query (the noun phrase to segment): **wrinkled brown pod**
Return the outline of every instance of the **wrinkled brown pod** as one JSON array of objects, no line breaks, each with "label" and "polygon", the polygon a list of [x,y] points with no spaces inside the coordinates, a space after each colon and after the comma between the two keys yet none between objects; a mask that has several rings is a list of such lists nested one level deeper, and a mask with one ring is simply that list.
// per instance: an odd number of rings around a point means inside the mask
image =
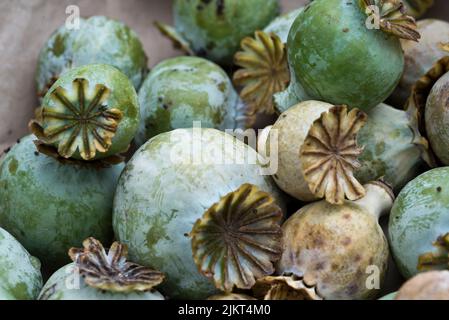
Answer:
[{"label": "wrinkled brown pod", "polygon": [[277,275],[294,275],[301,279],[305,287],[315,289],[317,296],[323,299],[365,299],[374,298],[378,293],[386,272],[388,260],[388,246],[386,238],[378,222],[378,218],[383,214],[388,213],[393,203],[394,197],[389,187],[379,180],[365,185],[366,197],[356,201],[347,201],[339,206],[330,204],[324,201],[316,202],[305,206],[288,219],[283,226],[283,240],[284,250],[281,259],[277,265]]}]

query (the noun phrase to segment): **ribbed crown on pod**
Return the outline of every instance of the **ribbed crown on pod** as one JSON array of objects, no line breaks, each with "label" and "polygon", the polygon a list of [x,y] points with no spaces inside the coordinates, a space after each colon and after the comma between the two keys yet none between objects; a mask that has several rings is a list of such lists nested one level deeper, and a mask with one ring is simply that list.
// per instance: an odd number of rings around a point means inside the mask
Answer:
[{"label": "ribbed crown on pod", "polygon": [[327,202],[334,204],[343,204],[345,199],[354,200],[360,199],[365,195],[365,191],[363,187],[354,176],[354,170],[361,166],[357,158],[363,152],[363,148],[357,145],[357,133],[367,121],[367,115],[358,109],[354,109],[348,112],[347,106],[335,106],[328,111],[322,114],[312,125],[300,150],[300,155],[303,175],[309,186],[310,191],[318,198],[325,198]]},{"label": "ribbed crown on pod", "polygon": [[117,242],[113,243],[107,254],[102,244],[97,240],[93,238],[88,238],[83,243],[83,249],[73,248],[69,249],[69,255],[78,269],[86,284],[94,288],[114,292],[131,292],[136,291],[141,292],[150,290],[162,283],[165,277],[163,273],[151,269],[131,262],[126,262],[127,252],[127,247]]},{"label": "ribbed crown on pod", "polygon": [[387,33],[392,34],[400,38],[410,40],[417,41],[420,39],[420,35],[418,31],[416,31],[417,27],[416,22],[414,18],[406,14],[406,8],[401,0],[359,0],[360,8],[366,13],[368,17],[371,17],[377,21],[381,30]]},{"label": "ribbed crown on pod", "polygon": [[91,160],[95,158],[97,152],[103,153],[109,150],[118,127],[123,116],[120,110],[108,104],[108,100],[111,90],[102,84],[94,84],[83,78],[76,78],[70,88],[57,87],[50,92],[49,105],[44,105],[36,110],[36,120],[30,121],[30,129],[37,137],[47,148],[41,148],[45,151],[51,148],[62,158],[69,159],[78,151],[83,160]]},{"label": "ribbed crown on pod", "polygon": [[241,43],[242,51],[236,53],[235,58],[235,64],[241,68],[234,74],[233,78],[235,85],[243,87],[240,95],[245,102],[251,107],[253,114],[261,113],[270,114],[274,114],[275,112],[273,97],[274,94],[285,90],[290,81],[290,76],[287,59],[287,54],[285,46],[277,35],[273,33],[268,34],[258,30],[255,34],[255,38],[249,37],[244,38]]},{"label": "ribbed crown on pod", "polygon": [[267,275],[271,275],[275,270],[273,262],[279,260],[282,252],[282,233],[280,225],[282,218],[282,211],[271,195],[250,184],[244,184],[239,189],[224,196],[215,204],[211,206],[195,224],[191,232],[193,258],[201,273],[214,281],[216,288],[226,292],[231,292],[234,287],[241,289],[249,289],[255,284],[256,280]]}]

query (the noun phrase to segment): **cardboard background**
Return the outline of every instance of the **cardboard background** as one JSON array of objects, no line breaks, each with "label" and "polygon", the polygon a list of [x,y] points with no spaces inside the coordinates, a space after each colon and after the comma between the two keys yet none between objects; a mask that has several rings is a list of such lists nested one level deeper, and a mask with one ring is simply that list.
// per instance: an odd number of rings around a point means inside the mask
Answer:
[{"label": "cardboard background", "polygon": [[[33,111],[37,105],[35,94],[34,76],[37,57],[41,47],[55,29],[64,23],[67,17],[65,11],[66,7],[73,4],[79,6],[81,16],[104,15],[121,20],[135,30],[144,44],[149,59],[149,63],[152,67],[163,59],[180,54],[173,50],[169,41],[165,40],[153,26],[155,19],[171,24],[171,0],[16,0],[0,0],[0,130],[0,151],[28,132],[27,124],[33,115]],[[436,0],[436,5],[427,16],[449,19],[449,3],[444,0]],[[284,13],[308,2],[307,0],[281,0]]]}]

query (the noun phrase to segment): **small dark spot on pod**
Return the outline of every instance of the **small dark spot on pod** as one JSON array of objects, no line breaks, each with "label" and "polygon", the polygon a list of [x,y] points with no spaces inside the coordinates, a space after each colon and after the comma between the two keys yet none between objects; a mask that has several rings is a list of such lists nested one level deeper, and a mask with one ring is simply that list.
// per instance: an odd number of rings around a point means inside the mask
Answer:
[{"label": "small dark spot on pod", "polygon": [[189,237],[189,234],[188,233],[184,233],[185,238],[186,237]]},{"label": "small dark spot on pod", "polygon": [[169,110],[167,109],[169,108],[167,104],[163,104],[162,106],[165,110]]},{"label": "small dark spot on pod", "polygon": [[7,154],[11,149],[11,147],[9,147],[3,151],[5,152],[3,153]]},{"label": "small dark spot on pod", "polygon": [[35,151],[34,154],[35,156],[39,156],[39,152],[37,151]]},{"label": "small dark spot on pod", "polygon": [[342,31],[345,33],[349,32],[349,28],[344,28]]},{"label": "small dark spot on pod", "polygon": [[21,140],[19,139],[17,139],[17,144],[20,144]]},{"label": "small dark spot on pod", "polygon": [[439,186],[436,188],[437,192],[441,192],[442,190],[443,189]]}]

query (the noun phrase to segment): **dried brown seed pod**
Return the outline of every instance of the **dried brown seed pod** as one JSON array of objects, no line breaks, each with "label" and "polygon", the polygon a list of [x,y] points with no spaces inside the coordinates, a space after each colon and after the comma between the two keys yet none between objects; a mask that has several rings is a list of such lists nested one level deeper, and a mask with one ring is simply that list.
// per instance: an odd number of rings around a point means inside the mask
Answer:
[{"label": "dried brown seed pod", "polygon": [[255,284],[256,280],[274,272],[273,262],[278,260],[281,254],[281,241],[282,235],[280,225],[282,217],[282,212],[271,195],[260,190],[254,185],[244,184],[237,190],[228,194],[206,211],[202,218],[197,221],[191,232],[193,257],[195,262],[202,273],[213,280],[217,288],[226,292],[231,292],[234,288],[249,289]]}]

